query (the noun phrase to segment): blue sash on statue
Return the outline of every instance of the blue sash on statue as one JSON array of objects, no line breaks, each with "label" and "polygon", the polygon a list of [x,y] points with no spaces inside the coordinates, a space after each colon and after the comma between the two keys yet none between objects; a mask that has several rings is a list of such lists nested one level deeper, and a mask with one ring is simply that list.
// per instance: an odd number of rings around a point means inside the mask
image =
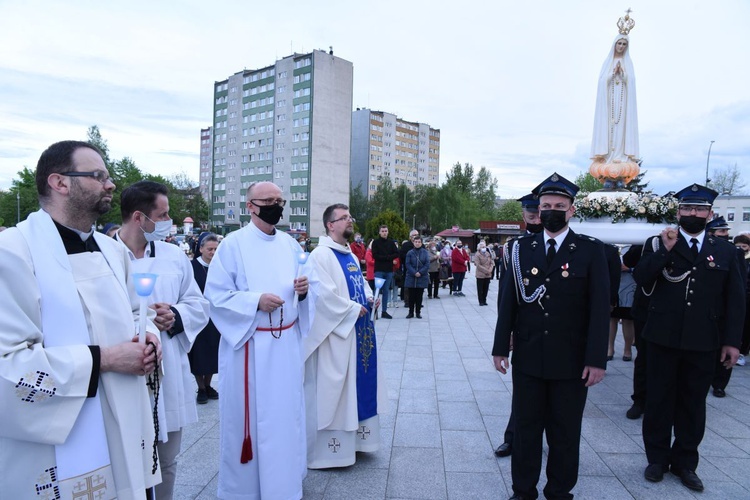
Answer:
[{"label": "blue sash on statue", "polygon": [[[355,327],[357,346],[357,393],[358,415],[359,422],[377,415],[377,362],[376,341],[374,325],[368,313],[356,320]],[[370,305],[367,300],[364,277],[352,254],[343,253],[334,251],[347,281],[350,298],[369,309]]]}]

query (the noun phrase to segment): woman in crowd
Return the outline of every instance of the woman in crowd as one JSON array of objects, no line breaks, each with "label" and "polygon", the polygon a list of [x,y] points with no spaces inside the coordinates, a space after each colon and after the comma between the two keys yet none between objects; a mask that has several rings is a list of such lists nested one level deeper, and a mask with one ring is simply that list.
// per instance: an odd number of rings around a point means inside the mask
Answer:
[{"label": "woman in crowd", "polygon": [[[219,399],[219,393],[211,387],[212,375],[218,372],[218,350],[220,338],[220,333],[209,318],[207,326],[199,333],[188,355],[191,371],[195,377],[198,387],[196,402],[200,404],[206,404],[209,399]],[[218,237],[212,233],[202,233],[198,240],[198,252],[191,262],[193,267],[194,277],[202,292],[204,291],[209,267],[219,243]]]},{"label": "woman in crowd", "polygon": [[429,256],[429,273],[428,298],[430,299],[434,298],[439,299],[438,293],[439,285],[440,256],[435,242],[434,240],[429,242],[427,248]]},{"label": "woman in crowd", "polygon": [[[621,262],[621,277],[618,298],[618,303],[611,312],[609,337],[608,354],[607,359],[612,360],[614,356],[614,346],[618,328],[618,324],[622,323],[622,328],[624,340],[624,349],[622,359],[624,361],[632,361],[632,348],[635,338],[635,333],[633,320],[631,313],[636,286],[635,282],[632,275],[632,268]],[[635,248],[631,247],[626,253],[631,251],[631,249],[639,255],[643,247],[639,245]],[[621,260],[627,261],[624,253]]]},{"label": "woman in crowd", "polygon": [[405,266],[406,272],[404,285],[407,290],[409,308],[409,312],[406,318],[413,318],[416,312],[416,317],[421,319],[421,314],[423,299],[423,291],[428,286],[429,258],[429,254],[423,246],[422,240],[420,235],[416,235],[413,239],[414,248],[407,253]]},{"label": "woman in crowd", "polygon": [[451,254],[451,265],[453,276],[453,295],[464,297],[465,296],[462,291],[462,286],[465,275],[467,271],[467,265],[469,261],[468,253],[463,248],[463,244],[459,239],[456,244]]},{"label": "woman in crowd", "polygon": [[487,248],[485,242],[480,242],[477,247],[477,251],[474,257],[474,263],[476,267],[475,273],[476,277],[478,300],[480,306],[487,306],[487,298],[490,282],[493,276],[494,265],[494,261],[493,257]]}]

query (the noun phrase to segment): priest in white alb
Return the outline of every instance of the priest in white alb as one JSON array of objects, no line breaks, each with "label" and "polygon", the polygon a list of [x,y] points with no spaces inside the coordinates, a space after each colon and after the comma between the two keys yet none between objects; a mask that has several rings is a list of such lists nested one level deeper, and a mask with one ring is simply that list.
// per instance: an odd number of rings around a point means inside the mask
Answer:
[{"label": "priest in white alb", "polygon": [[379,415],[387,405],[387,396],[383,374],[378,365],[374,324],[370,317],[373,304],[372,291],[365,281],[357,257],[353,255],[347,240],[352,236],[354,220],[345,204],[336,204],[328,207],[322,216],[327,236],[321,236],[318,245],[309,258],[319,282],[314,320],[304,345],[305,365],[305,390],[307,417],[308,468],[315,469],[350,466],[355,463],[355,452],[373,452],[379,450],[380,430]]},{"label": "priest in white alb", "polygon": [[155,323],[160,332],[163,355],[163,375],[160,379],[158,406],[159,431],[158,450],[163,482],[155,488],[157,500],[172,500],[177,470],[177,457],[180,452],[183,427],[198,421],[194,391],[194,380],[191,374],[188,355],[197,336],[208,322],[209,303],[203,296],[194,278],[192,265],[183,251],[177,246],[162,240],[170,234],[172,223],[169,213],[168,189],[165,185],[144,179],[122,190],[120,206],[123,224],[114,237],[126,247],[134,271],[140,273],[153,273],[157,275],[153,291],[148,300],[149,307],[156,311]]},{"label": "priest in white alb", "polygon": [[302,497],[302,482],[306,474],[306,457],[302,343],[314,314],[315,283],[302,261],[300,245],[290,236],[274,228],[281,218],[285,202],[278,187],[269,181],[250,184],[246,195],[251,221],[247,226],[228,235],[219,246],[210,266],[204,294],[211,304],[211,318],[221,334],[219,354],[220,419],[221,423],[218,497],[224,499],[298,499]]},{"label": "priest in white alb", "polygon": [[[162,355],[158,336],[149,333],[144,344],[134,336],[138,322],[138,299],[134,291],[129,260],[124,247],[91,227],[98,217],[110,209],[114,187],[99,150],[86,142],[64,141],[53,144],[40,157],[35,174],[41,208],[15,227],[0,233],[0,299],[3,305],[0,327],[0,497],[11,499],[55,499],[59,498],[144,499],[146,489],[162,481],[154,448],[154,428],[145,375],[153,372]],[[158,330],[148,321],[150,333]]]}]

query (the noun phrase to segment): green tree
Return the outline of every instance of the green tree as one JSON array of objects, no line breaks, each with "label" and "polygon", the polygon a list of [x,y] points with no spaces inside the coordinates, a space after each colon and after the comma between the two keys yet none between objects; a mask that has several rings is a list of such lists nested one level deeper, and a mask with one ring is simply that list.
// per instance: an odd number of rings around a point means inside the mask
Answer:
[{"label": "green tree", "polygon": [[473,177],[474,173],[474,169],[471,164],[467,163],[462,167],[458,161],[446,175],[446,180],[444,184],[453,188],[460,192],[467,194],[471,194],[474,186],[474,181]]},{"label": "green tree", "polygon": [[371,218],[367,223],[364,236],[368,242],[370,238],[375,238],[379,237],[379,229],[381,225],[387,225],[389,229],[389,237],[400,243],[402,241],[408,238],[409,229],[399,214],[392,210],[385,210]]},{"label": "green tree", "polygon": [[365,228],[370,216],[370,204],[366,194],[363,188],[362,181],[354,188],[350,186],[349,207],[351,216],[357,220],[356,224],[356,231],[361,232],[361,228]]},{"label": "green tree", "polygon": [[38,197],[36,188],[35,171],[25,167],[18,174],[18,179],[13,179],[11,188],[0,199],[0,217],[4,220],[6,225],[16,225],[19,215],[18,208],[20,204],[20,221],[25,220],[29,214],[39,209]]},{"label": "green tree", "polygon": [[377,189],[370,201],[370,206],[371,208],[370,215],[375,216],[387,210],[391,210],[395,212],[399,209],[399,204],[390,177],[386,176],[383,176]]},{"label": "green tree", "polygon": [[201,224],[206,224],[210,221],[209,207],[207,203],[200,193],[199,184],[188,176],[184,171],[168,178],[166,183],[169,189],[170,215],[179,227],[186,217],[191,217],[194,222],[194,227],[198,228],[202,227]]},{"label": "green tree", "polygon": [[481,167],[472,185],[473,196],[478,202],[480,208],[488,218],[494,218],[496,194],[497,183],[497,179],[494,178],[486,167]]},{"label": "green tree", "polygon": [[522,220],[522,207],[520,202],[516,200],[508,200],[501,205],[497,211],[497,220],[506,221],[518,221]]},{"label": "green tree", "polygon": [[593,192],[602,189],[602,184],[588,172],[584,173],[580,173],[576,178],[574,182],[580,189],[580,191],[585,192]]},{"label": "green tree", "polygon": [[632,192],[637,193],[642,193],[648,191],[649,182],[644,182],[644,178],[647,171],[641,171],[638,175],[631,180],[625,187]]},{"label": "green tree", "polygon": [[417,185],[413,193],[413,203],[407,207],[407,219],[409,214],[415,215],[417,229],[423,234],[433,234],[432,220],[431,215],[433,206],[440,203],[439,196],[439,188],[433,186]]},{"label": "green tree", "polygon": [[103,154],[105,164],[108,169],[112,166],[112,162],[109,155],[109,150],[107,141],[103,138],[99,129],[97,125],[91,125],[87,131],[87,142],[97,147]]}]

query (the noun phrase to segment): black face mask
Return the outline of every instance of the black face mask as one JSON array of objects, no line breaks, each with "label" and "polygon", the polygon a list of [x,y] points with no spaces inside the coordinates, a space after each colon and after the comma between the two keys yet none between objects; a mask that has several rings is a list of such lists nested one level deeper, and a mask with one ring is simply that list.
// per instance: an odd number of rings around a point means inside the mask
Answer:
[{"label": "black face mask", "polygon": [[679,222],[679,226],[685,231],[690,234],[697,234],[701,232],[705,229],[707,221],[706,217],[690,216],[681,216]]},{"label": "black face mask", "polygon": [[533,224],[527,223],[526,226],[527,231],[531,232],[529,233],[537,234],[543,231],[544,227],[543,224],[539,223],[537,224]]},{"label": "black face mask", "polygon": [[276,225],[282,217],[283,207],[277,204],[266,206],[259,206],[259,213],[256,215],[263,221],[270,225]]},{"label": "black face mask", "polygon": [[542,224],[545,229],[552,233],[556,233],[563,229],[567,225],[566,216],[566,211],[560,210],[540,210],[540,219]]}]

